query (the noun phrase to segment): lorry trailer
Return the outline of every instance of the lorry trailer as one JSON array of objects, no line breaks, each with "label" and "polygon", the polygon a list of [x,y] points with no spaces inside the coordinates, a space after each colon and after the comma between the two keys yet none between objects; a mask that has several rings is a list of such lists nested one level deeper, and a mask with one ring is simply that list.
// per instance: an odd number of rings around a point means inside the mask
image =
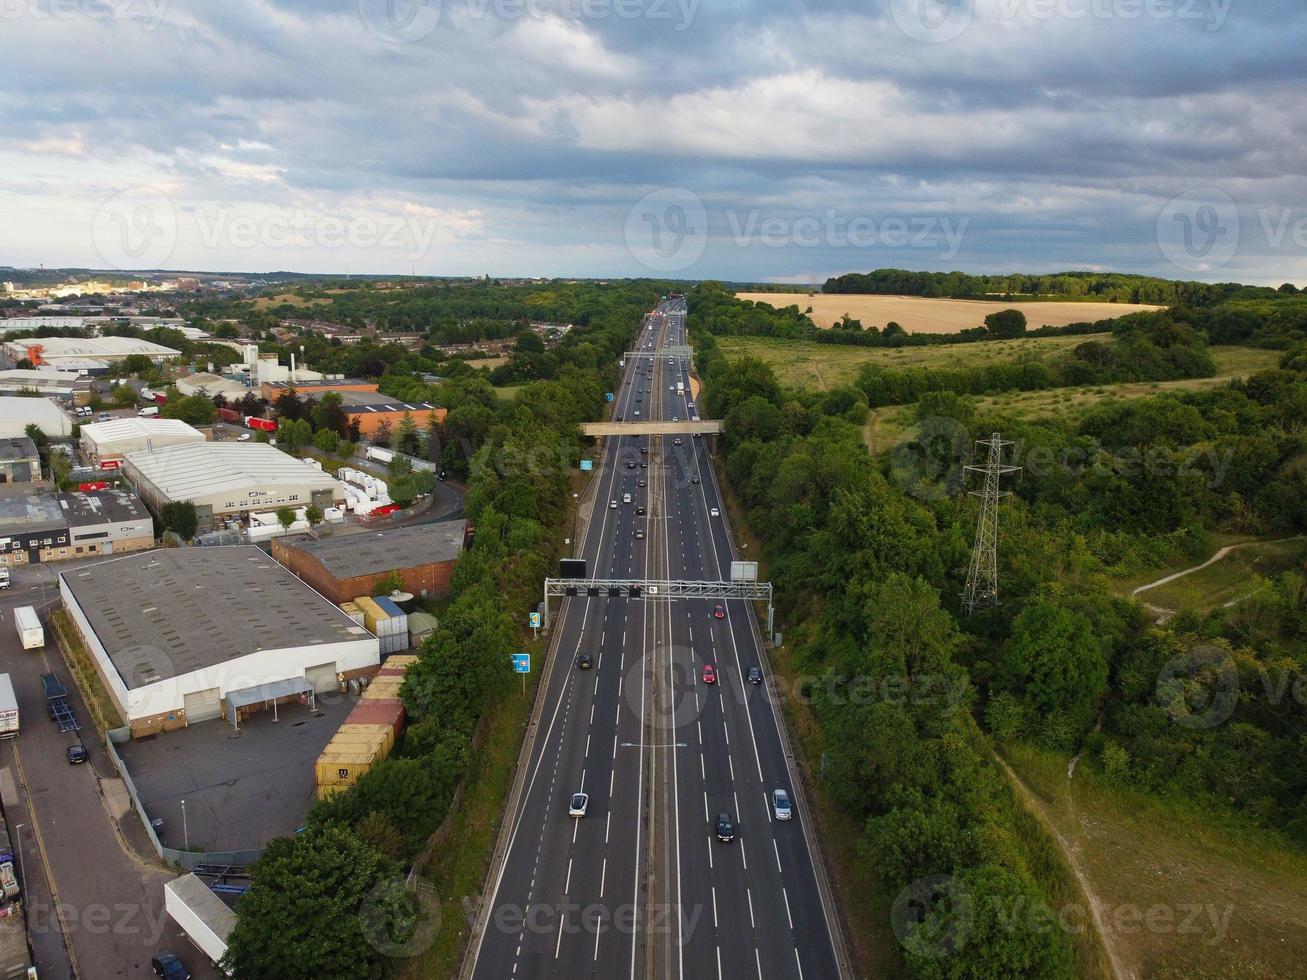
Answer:
[{"label": "lorry trailer", "polygon": [[21,606],[14,609],[14,619],[23,649],[28,650],[38,649],[44,646],[44,634],[42,625],[34,607],[30,606]]}]

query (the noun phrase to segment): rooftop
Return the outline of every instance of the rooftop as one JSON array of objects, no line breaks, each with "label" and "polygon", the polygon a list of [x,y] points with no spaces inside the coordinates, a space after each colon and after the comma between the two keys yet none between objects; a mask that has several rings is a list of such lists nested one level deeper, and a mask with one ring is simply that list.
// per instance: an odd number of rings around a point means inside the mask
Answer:
[{"label": "rooftop", "polygon": [[463,549],[465,520],[402,527],[374,532],[330,537],[319,539],[305,538],[294,541],[293,546],[312,556],[338,580],[458,559]]},{"label": "rooftop", "polygon": [[204,435],[182,420],[151,417],[128,416],[104,422],[83,424],[80,429],[81,436],[98,446],[125,440],[142,440],[154,438],[171,441],[186,440],[194,442],[204,441]]},{"label": "rooftop", "polygon": [[79,527],[117,521],[137,520],[148,516],[148,511],[138,497],[128,491],[114,490],[62,493],[28,492],[11,489],[0,493],[0,537],[22,531],[37,531],[67,527]]},{"label": "rooftop", "polygon": [[336,490],[344,497],[343,487],[335,478],[270,445],[253,442],[199,442],[129,453],[125,460],[162,493],[173,500],[187,500],[198,496],[246,489],[251,484],[267,485],[274,484]]},{"label": "rooftop", "polygon": [[428,402],[416,403],[409,403],[372,396],[367,404],[345,404],[341,406],[346,415],[392,412],[397,413],[409,412],[415,414],[443,411]]},{"label": "rooftop", "polygon": [[40,357],[81,358],[123,357],[134,353],[154,357],[172,357],[181,354],[177,350],[137,338],[107,336],[91,339],[68,337],[45,337],[16,340],[13,344],[29,347],[40,347]]},{"label": "rooftop", "polygon": [[357,388],[361,386],[366,386],[374,392],[377,388],[377,384],[364,379],[350,378],[325,378],[318,380],[303,380],[294,383],[279,381],[267,381],[268,388],[282,390],[290,388],[302,388],[325,389],[349,387]]},{"label": "rooftop", "polygon": [[66,525],[62,512],[53,494],[10,489],[0,492],[0,537],[6,537],[22,532],[34,532],[59,528]]},{"label": "rooftop", "polygon": [[71,431],[71,423],[66,414],[48,397],[0,396],[0,437],[15,437],[24,435],[26,424],[37,424],[48,436],[67,436]]},{"label": "rooftop", "polygon": [[34,442],[30,438],[24,437],[4,438],[0,439],[0,461],[21,461],[33,459],[38,457],[38,451]]},{"label": "rooftop", "polygon": [[127,688],[134,689],[258,652],[367,639],[369,633],[255,546],[226,547],[156,550],[104,561],[60,574],[61,581],[74,597]]}]

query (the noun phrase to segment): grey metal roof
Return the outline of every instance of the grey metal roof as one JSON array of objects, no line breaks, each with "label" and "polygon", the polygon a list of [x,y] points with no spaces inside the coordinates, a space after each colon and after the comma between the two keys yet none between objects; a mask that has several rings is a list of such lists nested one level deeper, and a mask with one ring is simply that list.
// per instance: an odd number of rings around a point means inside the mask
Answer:
[{"label": "grey metal roof", "polygon": [[203,495],[245,490],[252,486],[276,485],[331,490],[337,499],[345,497],[342,485],[335,478],[272,446],[253,442],[198,442],[158,448],[154,450],[129,453],[125,460],[164,495],[173,500],[188,500]]},{"label": "grey metal roof", "polygon": [[464,519],[348,535],[334,536],[320,539],[302,538],[288,544],[310,554],[338,579],[346,579],[457,559],[462,553],[465,523]]},{"label": "grey metal roof", "polygon": [[61,579],[71,592],[128,689],[133,689],[258,652],[368,639],[369,633],[255,546],[152,550],[61,573]]},{"label": "grey metal roof", "polygon": [[7,438],[0,439],[0,461],[23,461],[37,458],[39,455],[35,444],[31,439],[25,437]]}]

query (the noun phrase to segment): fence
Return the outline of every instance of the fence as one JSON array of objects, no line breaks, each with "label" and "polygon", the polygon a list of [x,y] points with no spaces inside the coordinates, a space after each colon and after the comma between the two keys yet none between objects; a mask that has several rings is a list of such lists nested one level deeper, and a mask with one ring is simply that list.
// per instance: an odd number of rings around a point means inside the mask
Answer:
[{"label": "fence", "polygon": [[129,726],[107,731],[106,744],[109,755],[126,788],[133,805],[156,852],[163,862],[190,871],[203,864],[220,865],[250,865],[262,856],[263,848],[221,852],[195,852],[166,847],[162,844],[140,799],[130,773],[116,750],[116,745],[131,740],[131,730]]}]

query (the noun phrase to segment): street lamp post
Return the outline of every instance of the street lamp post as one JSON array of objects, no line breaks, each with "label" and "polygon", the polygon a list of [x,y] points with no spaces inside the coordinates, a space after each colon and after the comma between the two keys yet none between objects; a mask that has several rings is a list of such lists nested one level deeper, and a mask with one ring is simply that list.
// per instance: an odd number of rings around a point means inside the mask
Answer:
[{"label": "street lamp post", "polygon": [[23,892],[26,893],[26,883],[24,862],[21,839],[21,832],[25,825],[20,823],[15,826],[15,837],[18,849],[19,869]]},{"label": "street lamp post", "polygon": [[181,802],[181,810],[183,823],[184,845],[184,849],[189,850],[188,828],[187,824],[185,803],[184,798]]}]

